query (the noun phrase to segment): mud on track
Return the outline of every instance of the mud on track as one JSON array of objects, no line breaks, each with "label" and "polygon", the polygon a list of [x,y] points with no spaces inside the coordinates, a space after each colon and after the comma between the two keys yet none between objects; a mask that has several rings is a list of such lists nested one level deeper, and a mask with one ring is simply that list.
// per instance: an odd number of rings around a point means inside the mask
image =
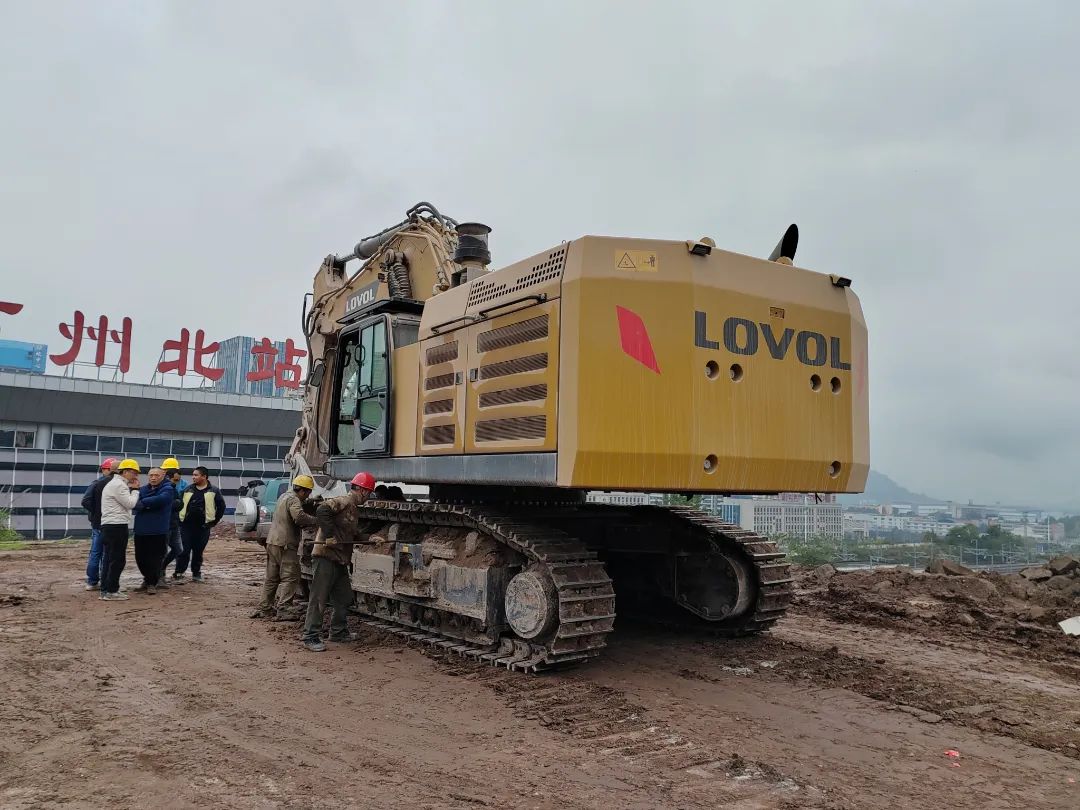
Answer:
[{"label": "mud on track", "polygon": [[0,553],[0,756],[0,808],[140,806],[269,808],[332,807],[837,807],[1080,807],[1080,710],[1077,648],[1054,644],[1038,656],[1010,641],[848,616],[831,617],[828,604],[806,605],[813,615],[792,615],[767,637],[728,643],[620,624],[605,658],[581,669],[538,677],[506,672],[402,642],[356,622],[362,641],[315,656],[298,647],[296,626],[248,620],[262,566],[258,546],[216,539],[208,549],[207,582],[108,604],[81,590],[85,547],[57,547]]}]

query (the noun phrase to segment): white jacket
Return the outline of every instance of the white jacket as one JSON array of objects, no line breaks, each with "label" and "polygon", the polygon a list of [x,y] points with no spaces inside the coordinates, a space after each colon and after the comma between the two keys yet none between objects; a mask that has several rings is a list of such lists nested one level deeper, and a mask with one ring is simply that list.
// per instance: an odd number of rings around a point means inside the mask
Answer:
[{"label": "white jacket", "polygon": [[101,507],[101,525],[126,525],[130,527],[133,525],[133,508],[138,501],[139,493],[138,489],[130,489],[128,483],[120,474],[116,472],[102,490]]}]

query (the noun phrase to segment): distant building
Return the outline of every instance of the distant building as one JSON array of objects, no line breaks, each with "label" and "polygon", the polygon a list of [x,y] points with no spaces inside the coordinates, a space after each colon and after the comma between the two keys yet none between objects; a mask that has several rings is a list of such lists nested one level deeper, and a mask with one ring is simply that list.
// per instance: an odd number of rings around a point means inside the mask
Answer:
[{"label": "distant building", "polygon": [[798,538],[821,536],[839,538],[843,536],[844,526],[842,505],[832,502],[816,502],[814,496],[799,494],[798,498],[758,497],[727,497],[719,495],[705,495],[701,497],[701,508],[719,517],[724,521],[766,536],[787,535]]},{"label": "distant building", "polygon": [[[1004,524],[1000,524],[1004,530],[1025,539],[1039,541],[1043,543],[1060,542],[1064,541],[1064,524],[1040,523]],[[1061,528],[1055,531],[1055,527]]]},{"label": "distant building", "polygon": [[594,491],[588,493],[586,497],[587,502],[592,503],[607,504],[624,506],[647,505],[652,502],[650,495],[643,493],[609,492],[605,492]]},{"label": "distant building", "polygon": [[703,495],[701,499],[701,509],[721,518],[725,523],[742,526],[742,509],[749,499],[733,499],[718,495]]},{"label": "distant building", "polygon": [[851,536],[866,536],[893,531],[899,531],[922,535],[928,533],[943,537],[956,523],[949,521],[941,521],[914,515],[887,515],[846,512],[843,516],[844,534]]},{"label": "distant building", "polygon": [[227,509],[232,511],[238,487],[251,480],[277,477],[287,473],[283,461],[300,421],[301,401],[287,398],[269,398],[54,376],[0,372],[0,508],[9,513],[12,528],[29,538],[88,537],[88,519],[80,504],[85,487],[94,480],[104,457],[133,457],[145,471],[170,456],[177,457],[187,480],[194,465],[207,465],[226,499]]},{"label": "distant building", "polygon": [[[258,368],[258,356],[252,353],[252,348],[262,340],[244,336],[236,336],[219,342],[216,365],[225,369],[224,375],[211,386],[209,390],[227,393],[266,397],[283,396],[288,389],[275,388],[275,382],[273,378],[251,381],[247,381],[247,375]],[[273,359],[280,360],[285,357],[285,342],[279,341],[272,344],[277,351]]]},{"label": "distant building", "polygon": [[955,517],[953,504],[925,504],[923,505],[918,505],[914,511],[920,516],[929,516],[937,514],[944,514],[951,517]]},{"label": "distant building", "polygon": [[29,374],[44,374],[46,369],[48,345],[16,341],[0,340],[0,371]]},{"label": "distant building", "polygon": [[832,493],[819,493],[815,494],[799,493],[781,493],[775,498],[782,501],[800,503],[835,503],[837,498],[836,494]]}]

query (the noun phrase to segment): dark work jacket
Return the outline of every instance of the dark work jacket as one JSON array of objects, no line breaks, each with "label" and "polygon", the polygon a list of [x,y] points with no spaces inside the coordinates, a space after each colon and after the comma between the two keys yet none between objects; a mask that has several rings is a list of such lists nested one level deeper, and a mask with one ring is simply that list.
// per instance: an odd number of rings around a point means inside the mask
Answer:
[{"label": "dark work jacket", "polygon": [[109,480],[110,476],[101,476],[89,485],[85,491],[81,501],[81,505],[88,513],[91,526],[94,529],[101,529],[101,505],[102,491],[105,485]]},{"label": "dark work jacket", "polygon": [[134,535],[138,536],[153,535],[165,535],[169,534],[175,490],[170,482],[165,481],[156,487],[147,484],[141,487],[139,493],[139,500],[134,509]]},{"label": "dark work jacket", "polygon": [[194,484],[190,484],[183,492],[181,496],[182,505],[179,515],[180,523],[186,525],[196,525],[212,527],[218,524],[225,515],[225,504],[224,499],[217,487],[210,485],[200,491]]}]

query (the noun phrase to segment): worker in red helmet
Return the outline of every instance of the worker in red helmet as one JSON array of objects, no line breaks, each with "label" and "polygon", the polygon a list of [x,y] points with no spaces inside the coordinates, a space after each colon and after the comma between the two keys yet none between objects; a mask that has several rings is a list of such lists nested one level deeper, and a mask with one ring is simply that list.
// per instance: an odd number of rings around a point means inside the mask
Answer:
[{"label": "worker in red helmet", "polygon": [[333,609],[330,627],[329,640],[333,642],[349,642],[357,638],[347,628],[348,609],[354,600],[349,569],[354,543],[360,540],[361,505],[370,497],[376,485],[374,476],[366,472],[359,472],[352,478],[348,494],[322,501],[316,510],[319,531],[313,553],[313,570],[303,636],[303,647],[314,652],[321,652],[327,649],[322,637],[324,611],[328,603]]},{"label": "worker in red helmet", "polygon": [[104,594],[104,572],[109,568],[101,528],[101,503],[104,486],[108,483],[119,463],[117,459],[110,457],[104,459],[99,466],[99,477],[85,490],[80,504],[88,512],[91,529],[91,546],[87,565],[85,590],[90,591],[100,590]]}]

